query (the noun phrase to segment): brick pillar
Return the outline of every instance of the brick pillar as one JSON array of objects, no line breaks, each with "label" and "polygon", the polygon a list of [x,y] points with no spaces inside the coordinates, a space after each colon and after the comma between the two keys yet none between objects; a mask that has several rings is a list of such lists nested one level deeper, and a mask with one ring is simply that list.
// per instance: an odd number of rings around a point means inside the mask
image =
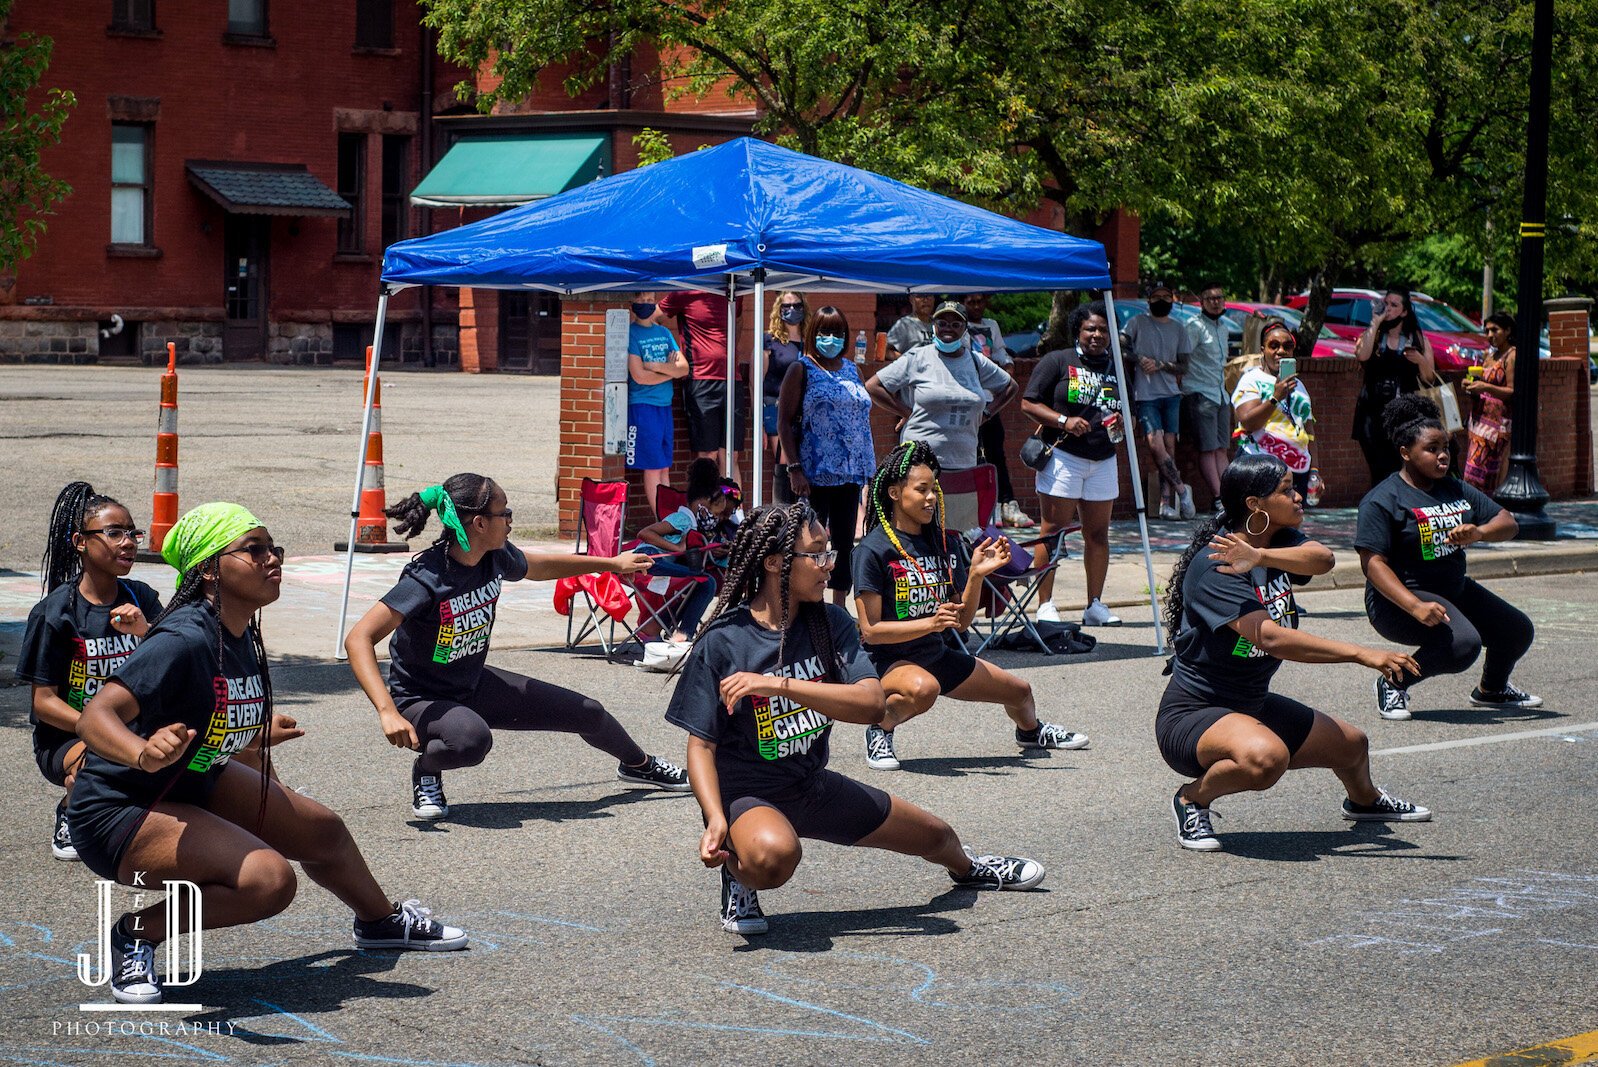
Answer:
[{"label": "brick pillar", "polygon": [[462,287],[459,291],[459,338],[460,370],[470,373],[492,373],[498,370],[499,344],[499,298],[497,290]]},{"label": "brick pillar", "polygon": [[[614,297],[567,298],[562,300],[562,340],[559,460],[556,485],[560,536],[575,538],[580,520],[582,479],[615,480],[625,477],[623,458],[603,453],[605,358],[605,310],[629,304],[632,294],[620,294]],[[462,358],[465,362],[465,349],[463,328]]]},{"label": "brick pillar", "polygon": [[1590,349],[1590,317],[1593,301],[1584,297],[1567,296],[1544,301],[1548,316],[1550,355],[1551,360],[1568,359],[1578,361],[1579,372],[1575,384],[1574,427],[1575,449],[1572,494],[1577,495],[1591,494],[1594,490],[1593,444],[1591,426],[1591,394],[1588,384],[1587,367]]}]

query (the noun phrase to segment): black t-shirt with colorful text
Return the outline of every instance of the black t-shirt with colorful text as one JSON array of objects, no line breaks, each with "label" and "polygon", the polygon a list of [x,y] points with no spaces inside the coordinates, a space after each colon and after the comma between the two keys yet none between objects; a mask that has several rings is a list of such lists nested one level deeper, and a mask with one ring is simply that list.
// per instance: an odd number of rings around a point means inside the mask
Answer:
[{"label": "black t-shirt with colorful text", "polygon": [[[1183,613],[1174,642],[1173,677],[1188,693],[1217,705],[1242,711],[1256,711],[1267,696],[1270,682],[1281,661],[1263,651],[1230,626],[1232,622],[1263,609],[1277,625],[1298,629],[1298,614],[1293,594],[1293,576],[1273,568],[1255,567],[1246,575],[1225,574],[1202,547],[1189,565],[1182,582]],[[1292,548],[1309,540],[1297,529],[1283,529],[1272,538],[1271,548]]]},{"label": "black t-shirt with colorful text", "polygon": [[[73,709],[80,711],[141,642],[139,637],[118,632],[109,622],[112,609],[129,604],[137,605],[147,620],[153,622],[163,609],[159,597],[150,586],[132,579],[119,579],[115,599],[106,605],[94,605],[79,593],[76,582],[63,584],[45,596],[30,611],[15,674],[23,682],[56,688],[58,696]],[[36,753],[76,739],[76,734],[42,722],[30,711]]]},{"label": "black t-shirt with colorful text", "polygon": [[1088,357],[1073,347],[1050,352],[1042,357],[1029,380],[1024,399],[1043,404],[1068,418],[1083,417],[1091,427],[1088,433],[1078,436],[1064,433],[1058,426],[1044,426],[1043,439],[1077,458],[1099,461],[1115,456],[1116,446],[1103,421],[1120,410],[1114,391],[1120,384],[1112,370],[1113,356],[1107,352],[1101,358]]},{"label": "black t-shirt with colorful text", "polygon": [[[741,796],[767,796],[800,788],[828,763],[829,717],[782,697],[747,697],[739,701],[730,715],[720,697],[721,680],[740,671],[826,682],[827,667],[811,640],[807,624],[796,620],[784,634],[758,624],[745,605],[728,612],[697,639],[685,663],[665,716],[666,720],[717,746],[715,761],[724,805]],[[824,610],[837,658],[833,681],[848,685],[877,675],[862,652],[854,620],[839,606],[817,604],[805,610]]]},{"label": "black t-shirt with colorful text", "polygon": [[528,572],[527,558],[518,547],[509,544],[486,554],[474,567],[451,560],[445,547],[437,544],[418,554],[403,571],[396,585],[381,599],[383,603],[405,617],[390,639],[389,690],[397,702],[419,699],[466,701],[475,690],[487,657],[491,633],[503,582],[523,580]]},{"label": "black t-shirt with colorful text", "polygon": [[[919,534],[909,534],[895,528],[894,533],[906,551],[902,554],[891,542],[883,527],[875,527],[854,547],[852,582],[857,593],[872,592],[880,596],[882,622],[914,621],[933,615],[941,604],[961,600],[967,580],[966,567],[944,546],[937,545],[927,527]],[[868,644],[874,659],[914,659],[958,641],[950,630],[901,642]]]},{"label": "black t-shirt with colorful text", "polygon": [[104,796],[146,806],[162,795],[191,802],[206,796],[220,770],[263,729],[267,715],[265,684],[255,646],[248,632],[236,637],[221,627],[214,609],[204,602],[179,606],[152,631],[109,679],[125,687],[138,702],[139,713],[127,726],[143,738],[171,723],[180,722],[197,732],[186,751],[175,763],[152,774],[89,753],[74,786],[74,804]]},{"label": "black t-shirt with colorful text", "polygon": [[1463,524],[1483,525],[1504,509],[1480,490],[1451,477],[1439,480],[1428,490],[1417,489],[1395,472],[1369,491],[1359,505],[1355,547],[1382,555],[1405,586],[1445,595],[1457,591],[1466,576],[1466,550],[1447,541],[1449,531]]}]

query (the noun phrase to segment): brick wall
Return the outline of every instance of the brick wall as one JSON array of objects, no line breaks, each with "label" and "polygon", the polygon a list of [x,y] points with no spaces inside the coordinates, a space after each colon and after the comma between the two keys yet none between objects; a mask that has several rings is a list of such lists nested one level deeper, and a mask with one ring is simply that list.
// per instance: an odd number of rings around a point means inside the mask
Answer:
[{"label": "brick wall", "polygon": [[[562,367],[560,398],[559,460],[555,488],[561,537],[576,537],[581,509],[581,485],[584,477],[610,481],[623,477],[623,457],[606,455],[603,450],[605,354],[605,313],[608,308],[628,304],[630,295],[582,297],[562,301]],[[463,343],[462,363],[467,362]]]}]

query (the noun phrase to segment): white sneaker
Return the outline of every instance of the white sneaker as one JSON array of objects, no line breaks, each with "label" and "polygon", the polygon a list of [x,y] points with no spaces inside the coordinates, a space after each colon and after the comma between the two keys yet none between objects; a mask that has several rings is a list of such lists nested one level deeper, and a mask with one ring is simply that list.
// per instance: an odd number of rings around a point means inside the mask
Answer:
[{"label": "white sneaker", "polygon": [[1062,621],[1057,607],[1051,600],[1039,605],[1036,614],[1036,620],[1040,622],[1050,622],[1057,623]]},{"label": "white sneaker", "polygon": [[723,865],[721,869],[721,924],[724,931],[744,935],[762,935],[769,931],[769,923],[761,908],[756,891],[749,889],[734,879]]},{"label": "white sneaker", "polygon": [[413,794],[412,809],[414,817],[425,820],[438,820],[448,816],[449,808],[442,786],[442,774],[427,774],[420,772],[413,762]]},{"label": "white sneaker", "polygon": [[1122,626],[1122,619],[1113,613],[1098,599],[1093,599],[1083,614],[1083,626]]},{"label": "white sneaker", "polygon": [[1033,528],[1037,523],[1019,508],[1017,501],[1007,501],[1000,506],[1000,515],[1003,525],[1015,528]]},{"label": "white sneaker", "polygon": [[1173,504],[1162,499],[1159,505],[1158,512],[1159,519],[1164,520],[1175,520],[1179,518],[1180,514],[1177,507]]},{"label": "white sneaker", "polygon": [[1181,519],[1191,519],[1196,517],[1196,509],[1191,486],[1185,485],[1178,492],[1178,506]]}]

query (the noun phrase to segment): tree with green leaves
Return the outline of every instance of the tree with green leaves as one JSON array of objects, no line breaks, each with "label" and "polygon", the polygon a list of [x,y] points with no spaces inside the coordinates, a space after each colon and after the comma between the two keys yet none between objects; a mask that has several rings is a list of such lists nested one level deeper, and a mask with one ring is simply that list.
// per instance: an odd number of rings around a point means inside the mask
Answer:
[{"label": "tree with green leaves", "polygon": [[[20,261],[31,255],[45,226],[45,218],[71,191],[69,184],[48,174],[40,164],[43,150],[60,142],[60,130],[76,100],[70,91],[50,88],[41,95],[35,92],[49,64],[54,43],[47,37],[23,33],[0,41],[0,273],[10,273]],[[13,0],[0,0],[0,28],[6,27]]]}]

